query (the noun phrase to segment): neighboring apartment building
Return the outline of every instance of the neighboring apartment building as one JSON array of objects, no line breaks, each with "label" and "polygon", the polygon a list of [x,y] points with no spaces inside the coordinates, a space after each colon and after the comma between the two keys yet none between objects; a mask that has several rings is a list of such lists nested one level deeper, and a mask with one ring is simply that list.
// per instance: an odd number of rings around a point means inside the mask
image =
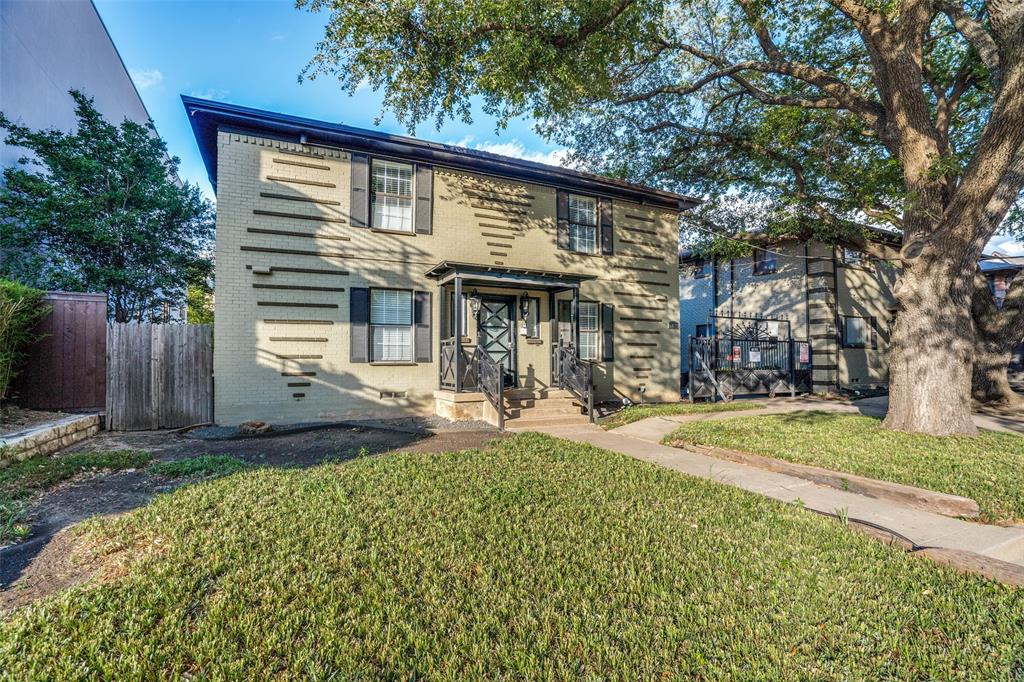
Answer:
[{"label": "neighboring apartment building", "polygon": [[782,241],[775,243],[754,241],[755,251],[752,257],[706,261],[686,252],[680,257],[680,313],[682,372],[690,371],[689,337],[729,336],[735,328],[749,327],[760,319],[762,328],[770,328],[769,336],[810,342],[811,387],[814,392],[882,388],[888,383],[888,347],[895,306],[892,290],[897,274],[898,242],[880,233],[862,249],[836,247],[813,242]]},{"label": "neighboring apartment building", "polygon": [[507,418],[523,418],[548,400],[565,400],[558,410],[571,412],[573,399],[551,389],[589,372],[593,383],[584,389],[596,400],[678,401],[679,359],[677,243],[679,212],[696,204],[691,198],[566,169],[409,138],[220,103],[182,97],[217,196],[215,363],[215,414],[221,424],[257,419],[282,422],[436,413],[452,417],[497,419],[485,396],[499,362],[510,401],[501,406]]}]

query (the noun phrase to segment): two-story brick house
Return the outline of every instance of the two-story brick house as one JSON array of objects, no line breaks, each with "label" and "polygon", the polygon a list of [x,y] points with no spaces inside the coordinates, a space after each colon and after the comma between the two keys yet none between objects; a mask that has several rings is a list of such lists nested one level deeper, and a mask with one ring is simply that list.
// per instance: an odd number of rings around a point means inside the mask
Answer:
[{"label": "two-story brick house", "polygon": [[588,400],[679,400],[678,270],[677,265],[678,214],[697,203],[690,198],[568,169],[394,135],[192,98],[182,97],[217,197],[215,368],[215,415],[220,424],[252,419],[287,422],[437,413],[448,417],[497,419],[495,392],[498,366],[505,394],[500,413],[510,420],[578,415]]}]

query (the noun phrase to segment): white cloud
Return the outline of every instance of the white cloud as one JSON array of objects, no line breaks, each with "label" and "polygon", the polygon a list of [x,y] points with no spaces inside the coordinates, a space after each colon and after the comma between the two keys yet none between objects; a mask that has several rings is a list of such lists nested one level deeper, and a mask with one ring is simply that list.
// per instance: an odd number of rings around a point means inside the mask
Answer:
[{"label": "white cloud", "polygon": [[203,91],[190,91],[190,96],[202,99],[215,100],[226,100],[230,92],[229,90],[217,89],[208,89]]},{"label": "white cloud", "polygon": [[1015,256],[1019,256],[1024,255],[1024,244],[1007,235],[997,235],[990,240],[984,252],[989,253],[997,251],[1004,255]]},{"label": "white cloud", "polygon": [[487,140],[480,142],[474,142],[473,136],[467,136],[459,140],[448,143],[453,145],[526,160],[562,167],[570,151],[566,149],[556,149],[548,151],[529,149],[517,139],[499,142]]},{"label": "white cloud", "polygon": [[281,33],[275,33],[270,36],[270,42],[279,42],[283,41],[287,38],[287,34]]},{"label": "white cloud", "polygon": [[131,69],[129,72],[130,77],[138,89],[142,90],[160,85],[164,81],[164,76],[159,69]]}]

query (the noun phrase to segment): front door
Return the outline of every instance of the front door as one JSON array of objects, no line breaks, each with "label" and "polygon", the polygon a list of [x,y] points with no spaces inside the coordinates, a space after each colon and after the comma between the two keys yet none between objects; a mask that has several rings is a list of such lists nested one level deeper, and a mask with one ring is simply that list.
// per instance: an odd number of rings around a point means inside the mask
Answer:
[{"label": "front door", "polygon": [[514,310],[512,301],[505,298],[482,298],[477,320],[479,344],[495,362],[502,363],[505,371],[505,387],[514,387],[516,383],[516,362],[514,324]]}]

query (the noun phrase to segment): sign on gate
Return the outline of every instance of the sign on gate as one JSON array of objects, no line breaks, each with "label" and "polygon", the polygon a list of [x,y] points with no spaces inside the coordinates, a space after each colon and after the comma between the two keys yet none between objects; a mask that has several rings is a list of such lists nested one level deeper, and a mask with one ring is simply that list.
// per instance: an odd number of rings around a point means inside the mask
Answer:
[{"label": "sign on gate", "polygon": [[750,363],[761,363],[761,351],[759,347],[750,347],[748,358]]},{"label": "sign on gate", "polygon": [[801,343],[798,345],[799,359],[799,363],[810,363],[810,358],[809,343]]}]

